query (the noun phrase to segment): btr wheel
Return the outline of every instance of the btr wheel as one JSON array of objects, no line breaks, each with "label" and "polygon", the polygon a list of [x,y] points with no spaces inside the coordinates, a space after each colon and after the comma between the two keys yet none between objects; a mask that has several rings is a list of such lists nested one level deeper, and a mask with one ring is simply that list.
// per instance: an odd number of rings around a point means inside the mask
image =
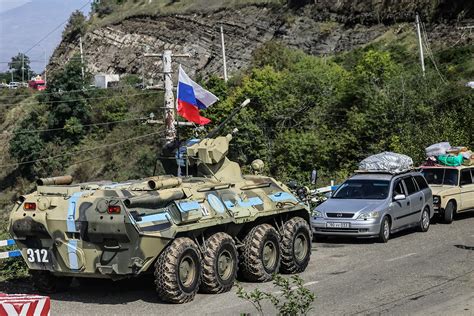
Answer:
[{"label": "btr wheel", "polygon": [[280,271],[283,273],[296,273],[304,271],[309,263],[311,252],[311,231],[308,223],[302,217],[295,217],[286,222],[283,226],[283,232],[281,243],[281,248],[282,254]]},{"label": "btr wheel", "polygon": [[379,242],[384,243],[385,243],[389,240],[391,227],[389,218],[386,215],[382,220],[378,237]]},{"label": "btr wheel", "polygon": [[240,269],[242,277],[249,281],[254,281],[265,282],[272,279],[272,274],[279,270],[280,262],[280,251],[279,234],[270,224],[262,224],[261,225],[254,227],[247,235],[244,240],[244,245],[241,250]]},{"label": "btr wheel", "polygon": [[160,298],[165,301],[173,303],[185,303],[193,300],[201,282],[201,257],[199,249],[195,242],[190,239],[190,238],[176,238],[160,255],[155,265],[155,279],[156,289]]},{"label": "btr wheel", "polygon": [[430,224],[430,216],[429,209],[427,206],[422,212],[422,213],[418,229],[422,232],[426,232],[429,230]]},{"label": "btr wheel", "polygon": [[454,218],[455,206],[453,202],[451,201],[449,201],[444,211],[444,222],[448,224],[452,223]]},{"label": "btr wheel", "polygon": [[30,274],[32,278],[34,287],[39,291],[43,293],[50,294],[66,291],[69,287],[72,281],[72,277],[60,277],[53,275],[50,271],[38,270],[30,270]]},{"label": "btr wheel", "polygon": [[219,232],[211,236],[206,242],[206,251],[203,255],[202,266],[202,281],[201,290],[206,293],[221,293],[229,291],[232,287],[236,278],[238,266],[238,255],[234,240],[231,236],[223,232]]}]

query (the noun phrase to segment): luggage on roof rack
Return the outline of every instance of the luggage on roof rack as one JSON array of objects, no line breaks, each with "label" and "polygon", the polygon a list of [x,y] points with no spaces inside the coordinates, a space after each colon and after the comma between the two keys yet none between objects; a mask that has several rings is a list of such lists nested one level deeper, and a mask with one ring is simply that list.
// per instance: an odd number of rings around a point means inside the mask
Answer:
[{"label": "luggage on roof rack", "polygon": [[426,157],[435,157],[441,155],[445,155],[447,152],[451,147],[450,143],[448,142],[443,142],[439,143],[433,144],[428,147],[425,149]]},{"label": "luggage on roof rack", "polygon": [[359,170],[355,171],[359,173],[365,172],[380,173],[386,173],[395,174],[407,172],[413,170],[413,160],[408,156],[401,154],[390,152],[384,152],[374,155],[370,156],[361,161],[359,165]]}]

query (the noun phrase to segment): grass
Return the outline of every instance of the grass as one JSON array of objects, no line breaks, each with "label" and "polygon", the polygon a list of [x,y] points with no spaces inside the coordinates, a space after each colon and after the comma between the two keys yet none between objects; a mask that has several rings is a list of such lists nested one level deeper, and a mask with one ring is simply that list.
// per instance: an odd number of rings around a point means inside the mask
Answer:
[{"label": "grass", "polygon": [[[15,258],[0,259],[0,282],[10,281],[18,279],[28,277],[28,271],[25,261],[20,257],[13,257]],[[0,225],[0,240],[11,239],[7,231],[7,221],[4,216],[0,216],[2,222]],[[16,249],[14,247],[1,247],[0,252],[8,251]]]}]

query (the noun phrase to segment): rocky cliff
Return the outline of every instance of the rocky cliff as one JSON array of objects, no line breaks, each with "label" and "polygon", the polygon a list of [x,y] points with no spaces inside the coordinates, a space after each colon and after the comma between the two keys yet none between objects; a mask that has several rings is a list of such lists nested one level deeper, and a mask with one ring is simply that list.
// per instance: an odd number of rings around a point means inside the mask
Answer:
[{"label": "rocky cliff", "polygon": [[[147,52],[161,52],[167,48],[176,53],[190,53],[192,58],[174,59],[178,63],[182,63],[192,76],[196,71],[205,76],[213,73],[222,74],[222,65],[219,26],[224,26],[228,67],[230,73],[244,67],[249,63],[253,51],[267,41],[276,40],[311,54],[324,55],[351,49],[373,41],[387,33],[414,32],[413,24],[415,12],[419,12],[426,22],[431,38],[444,45],[460,45],[473,41],[472,33],[467,34],[457,27],[472,22],[474,2],[470,0],[336,0],[293,0],[287,5],[273,5],[251,4],[238,7],[226,7],[196,10],[174,14],[141,14],[129,16],[111,24],[90,27],[83,39],[85,56],[90,71],[94,73],[98,72],[143,75],[145,78],[159,80],[161,67],[159,59],[142,57]],[[60,67],[77,52],[79,46],[77,41],[63,41],[55,52],[49,65],[50,69]]]}]

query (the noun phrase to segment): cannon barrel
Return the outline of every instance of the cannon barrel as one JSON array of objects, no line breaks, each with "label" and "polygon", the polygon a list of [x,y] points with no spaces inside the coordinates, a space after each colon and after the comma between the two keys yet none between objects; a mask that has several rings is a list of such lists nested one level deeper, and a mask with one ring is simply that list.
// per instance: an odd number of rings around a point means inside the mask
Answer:
[{"label": "cannon barrel", "polygon": [[68,185],[72,183],[73,179],[71,175],[67,175],[63,176],[54,177],[46,178],[41,178],[37,180],[37,184],[38,186],[49,185]]},{"label": "cannon barrel", "polygon": [[250,99],[246,99],[246,100],[233,110],[230,115],[215,128],[207,134],[204,138],[204,139],[209,138],[213,138],[224,128],[226,124],[230,121],[244,108],[250,103]]},{"label": "cannon barrel", "polygon": [[185,194],[182,190],[165,190],[160,192],[156,195],[151,195],[147,194],[135,197],[132,197],[124,200],[124,203],[127,208],[134,208],[138,207],[149,208],[155,208],[163,206],[174,200],[178,200],[184,198]]},{"label": "cannon barrel", "polygon": [[153,190],[156,190],[167,189],[179,186],[182,182],[181,178],[174,177],[165,179],[157,177],[158,178],[150,179],[147,183],[149,188]]}]

